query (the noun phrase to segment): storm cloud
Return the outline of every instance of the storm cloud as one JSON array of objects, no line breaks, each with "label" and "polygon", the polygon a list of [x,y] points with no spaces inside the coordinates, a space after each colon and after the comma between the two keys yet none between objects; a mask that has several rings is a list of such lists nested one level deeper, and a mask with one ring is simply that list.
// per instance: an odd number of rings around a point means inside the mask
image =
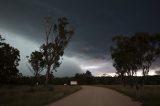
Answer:
[{"label": "storm cloud", "polygon": [[[159,8],[160,1],[156,0],[133,0],[135,1],[127,0],[122,1],[118,0],[56,0],[13,0],[15,1],[8,0],[1,0],[0,5],[0,33],[9,40],[6,41],[21,50],[21,63],[19,67],[20,70],[27,75],[29,74],[26,67],[25,63],[26,61],[25,56],[30,54],[32,51],[37,50],[42,43],[44,43],[45,36],[44,35],[44,30],[43,21],[46,16],[52,16],[56,22],[57,17],[66,16],[71,24],[75,27],[75,34],[72,39],[65,51],[65,55],[66,59],[60,68],[60,70],[66,69],[63,75],[57,72],[58,76],[62,75],[63,76],[71,74],[71,76],[74,72],[68,72],[67,74],[67,70],[71,70],[69,66],[73,66],[72,61],[73,63],[77,62],[73,70],[78,69],[75,72],[79,72],[89,70],[96,75],[99,73],[112,73],[116,71],[112,66],[112,61],[110,58],[110,47],[112,44],[112,37],[118,35],[131,35],[135,33],[140,31],[147,32],[151,33],[160,32],[159,26],[160,24],[160,6]],[[72,60],[74,57],[74,61]]]}]

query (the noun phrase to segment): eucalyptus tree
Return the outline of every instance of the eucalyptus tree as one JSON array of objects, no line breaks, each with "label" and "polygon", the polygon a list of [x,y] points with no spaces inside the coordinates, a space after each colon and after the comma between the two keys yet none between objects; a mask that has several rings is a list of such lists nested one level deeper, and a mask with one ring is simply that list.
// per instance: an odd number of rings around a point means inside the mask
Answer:
[{"label": "eucalyptus tree", "polygon": [[160,39],[160,34],[154,34],[152,35],[148,33],[144,32],[141,32],[137,33],[131,38],[135,40],[133,41],[136,42],[137,46],[135,46],[137,53],[139,53],[138,56],[139,54],[139,58],[138,58],[140,63],[141,63],[140,69],[142,70],[143,79],[142,83],[143,81],[142,85],[144,83],[145,77],[146,76],[147,76],[150,70],[151,65],[157,60],[158,57],[159,59],[160,53],[159,51],[160,47],[160,41],[159,37]]},{"label": "eucalyptus tree", "polygon": [[[116,69],[118,71],[116,72],[122,75],[128,74],[127,75],[132,77],[133,78],[132,76],[136,76],[136,74],[138,70],[142,70],[142,71],[144,78],[147,74],[148,75],[150,68],[153,63],[160,55],[160,34],[149,35],[151,34],[144,32],[139,32],[137,33],[136,33],[132,36],[118,36],[113,38],[113,40],[115,44],[112,48],[111,52],[111,56],[114,62],[113,65]],[[132,79],[131,81],[133,81]]]},{"label": "eucalyptus tree", "polygon": [[38,51],[35,51],[31,53],[30,57],[28,56],[27,55],[28,61],[29,62],[31,66],[32,67],[28,66],[29,69],[35,77],[37,85],[38,85],[38,79],[40,75],[40,74],[43,70],[45,66],[43,60],[43,54],[42,53]]},{"label": "eucalyptus tree", "polygon": [[60,61],[64,53],[64,50],[68,44],[71,39],[72,35],[74,34],[74,30],[73,27],[71,27],[67,19],[68,18],[62,17],[57,19],[59,20],[55,23],[54,23],[52,18],[51,17],[47,17],[45,20],[45,33],[46,39],[44,44],[40,47],[40,51],[43,55],[44,67],[45,65],[46,73],[46,78],[45,85],[47,86],[48,84],[49,76],[52,71],[57,69],[57,67],[59,67],[61,63],[61,61]]},{"label": "eucalyptus tree", "polygon": [[149,41],[147,46],[148,46],[146,49],[146,50],[143,56],[142,72],[143,74],[143,81],[142,86],[144,83],[144,79],[145,81],[146,77],[148,74],[150,70],[151,65],[160,57],[160,34],[156,33],[158,34],[149,35],[148,40]]},{"label": "eucalyptus tree", "polygon": [[141,39],[137,38],[140,37],[136,34],[133,36],[118,36],[113,38],[114,43],[115,43],[114,47],[112,47],[111,56],[114,61],[113,65],[116,69],[118,74],[119,73],[122,76],[127,75],[129,78],[129,82],[132,87],[135,83],[137,86],[137,81],[133,80],[135,79],[132,77],[137,75],[137,71],[141,68],[142,64],[142,58],[143,54],[142,50],[143,46],[141,49]]},{"label": "eucalyptus tree", "polygon": [[9,83],[12,79],[13,78],[17,77],[19,72],[19,69],[18,71],[17,67],[19,64],[20,58],[20,54],[19,50],[15,48],[4,42],[5,40],[0,34],[0,83]]},{"label": "eucalyptus tree", "polygon": [[112,39],[114,43],[114,44],[111,48],[111,56],[113,60],[113,65],[116,69],[117,72],[116,72],[122,79],[125,86],[125,77],[127,73],[130,73],[129,65],[128,63],[130,58],[127,56],[130,56],[125,53],[127,53],[126,50],[128,48],[126,48],[129,37],[123,36],[117,36]]}]

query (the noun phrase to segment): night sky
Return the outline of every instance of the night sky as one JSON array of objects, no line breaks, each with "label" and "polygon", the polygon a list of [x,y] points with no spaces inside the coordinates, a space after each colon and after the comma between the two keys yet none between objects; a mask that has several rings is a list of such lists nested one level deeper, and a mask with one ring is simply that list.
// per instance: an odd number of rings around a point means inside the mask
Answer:
[{"label": "night sky", "polygon": [[64,16],[68,18],[69,22],[73,25],[75,29],[75,33],[70,43],[66,49],[64,56],[64,60],[60,68],[58,70],[60,71],[53,73],[57,76],[71,76],[78,72],[83,72],[88,69],[95,75],[100,75],[104,73],[108,73],[111,74],[115,72],[115,70],[112,66],[112,61],[110,57],[110,47],[112,43],[112,37],[118,35],[132,35],[136,32],[146,32],[153,33],[160,32],[160,0],[0,0],[0,34],[5,37],[7,42],[13,46],[19,49],[21,54],[21,60],[20,64],[19,69],[24,75],[31,75],[30,71],[26,68],[27,61],[25,57],[35,50],[39,50],[38,49],[43,42],[44,44],[45,36],[44,32],[43,19],[47,16],[52,16],[55,20],[59,17]]}]

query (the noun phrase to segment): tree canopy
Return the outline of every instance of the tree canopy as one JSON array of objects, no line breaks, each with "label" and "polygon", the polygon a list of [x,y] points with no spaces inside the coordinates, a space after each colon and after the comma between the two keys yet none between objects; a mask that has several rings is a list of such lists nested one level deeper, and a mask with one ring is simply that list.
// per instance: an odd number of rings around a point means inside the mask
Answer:
[{"label": "tree canopy", "polygon": [[45,43],[40,46],[40,51],[38,51],[32,52],[31,56],[30,57],[29,62],[31,65],[36,75],[37,75],[44,69],[46,72],[46,78],[45,85],[48,86],[48,82],[50,74],[54,73],[53,72],[53,71],[57,71],[57,68],[60,66],[62,57],[64,53],[64,49],[66,48],[74,33],[74,31],[73,27],[71,27],[66,17],[61,17],[55,22],[53,22],[53,18],[51,17],[46,17],[44,20],[45,34],[46,40],[45,38]]},{"label": "tree canopy", "polygon": [[5,40],[0,34],[0,83],[9,83],[9,81],[13,78],[17,76],[19,71],[18,72],[17,66],[20,64],[18,63],[20,60],[20,54],[19,50],[15,48],[4,42]]},{"label": "tree canopy", "polygon": [[150,68],[152,64],[160,55],[160,34],[149,35],[151,34],[144,32],[139,32],[137,33],[136,33],[132,36],[117,36],[113,38],[114,45],[112,46],[111,51],[111,56],[113,60],[113,65],[116,69],[118,74],[122,76],[126,75],[131,76],[132,76],[136,75],[138,70],[142,70],[142,72],[143,76],[144,76],[148,75],[149,71]]}]

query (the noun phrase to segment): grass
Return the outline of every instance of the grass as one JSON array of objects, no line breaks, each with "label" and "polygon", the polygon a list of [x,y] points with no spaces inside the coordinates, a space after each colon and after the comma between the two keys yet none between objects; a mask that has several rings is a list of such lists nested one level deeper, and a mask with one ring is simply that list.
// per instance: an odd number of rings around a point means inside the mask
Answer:
[{"label": "grass", "polygon": [[4,86],[0,88],[0,106],[44,106],[53,102],[59,99],[75,92],[79,90],[80,90],[80,86],[69,86],[58,85],[54,86],[49,86],[49,88],[48,89],[42,86],[37,87],[29,86]]},{"label": "grass", "polygon": [[137,92],[135,88],[132,88],[128,86],[126,87],[121,86],[123,85],[104,85],[100,87],[105,87],[110,88],[122,93],[131,97],[135,100],[142,102],[144,104],[141,106],[160,106],[160,85],[146,85]]}]

